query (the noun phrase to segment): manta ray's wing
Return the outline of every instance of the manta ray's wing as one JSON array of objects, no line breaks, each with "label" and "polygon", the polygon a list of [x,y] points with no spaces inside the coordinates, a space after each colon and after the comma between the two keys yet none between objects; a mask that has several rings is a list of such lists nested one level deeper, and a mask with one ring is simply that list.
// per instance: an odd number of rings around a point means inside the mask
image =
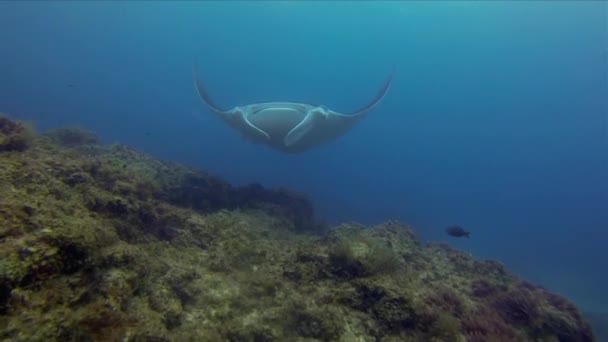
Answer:
[{"label": "manta ray's wing", "polygon": [[238,108],[230,111],[220,108],[208,94],[198,75],[198,69],[195,65],[193,69],[193,75],[195,83],[195,86],[199,95],[203,101],[211,110],[217,114],[226,122],[230,125],[245,130],[249,135],[259,139],[265,140],[270,138],[267,133],[254,125],[247,119],[247,117],[240,112],[236,116],[234,111],[239,111]]},{"label": "manta ray's wing", "polygon": [[311,110],[302,121],[289,132],[284,138],[284,142],[287,147],[291,147],[297,145],[312,145],[321,144],[332,140],[345,133],[358,121],[379,104],[389,91],[395,74],[396,68],[393,66],[390,74],[373,100],[363,107],[352,113],[344,114],[320,107]]},{"label": "manta ray's wing", "polygon": [[227,115],[228,111],[219,107],[212,98],[208,94],[198,75],[198,68],[195,66],[193,69],[193,77],[195,82],[195,86],[199,95],[205,104],[213,111],[217,113]]},{"label": "manta ray's wing", "polygon": [[393,64],[391,72],[385,81],[382,87],[372,101],[363,107],[351,113],[345,113],[345,115],[350,116],[360,116],[365,114],[369,112],[377,105],[381,102],[388,92],[392,84],[396,70],[396,68]]}]

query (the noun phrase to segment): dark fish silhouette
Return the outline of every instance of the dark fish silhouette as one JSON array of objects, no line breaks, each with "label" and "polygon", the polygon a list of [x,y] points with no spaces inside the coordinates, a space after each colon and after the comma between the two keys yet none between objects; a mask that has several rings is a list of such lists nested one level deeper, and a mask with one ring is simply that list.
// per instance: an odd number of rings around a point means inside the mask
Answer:
[{"label": "dark fish silhouette", "polygon": [[470,238],[470,232],[465,230],[465,229],[460,226],[456,225],[452,225],[454,226],[449,226],[446,230],[447,234],[454,237],[465,237]]}]

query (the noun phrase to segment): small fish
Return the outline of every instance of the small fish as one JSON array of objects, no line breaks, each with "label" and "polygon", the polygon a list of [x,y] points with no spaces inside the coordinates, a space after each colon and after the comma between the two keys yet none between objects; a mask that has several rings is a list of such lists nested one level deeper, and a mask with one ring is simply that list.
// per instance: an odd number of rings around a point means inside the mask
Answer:
[{"label": "small fish", "polygon": [[454,237],[465,237],[470,238],[470,232],[465,230],[465,229],[460,226],[456,225],[452,225],[454,226],[449,226],[446,230],[447,234]]}]

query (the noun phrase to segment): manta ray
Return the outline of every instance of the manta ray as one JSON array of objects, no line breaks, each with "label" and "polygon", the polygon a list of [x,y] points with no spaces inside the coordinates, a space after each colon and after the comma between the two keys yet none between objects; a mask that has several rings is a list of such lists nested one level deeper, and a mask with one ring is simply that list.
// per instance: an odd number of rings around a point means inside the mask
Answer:
[{"label": "manta ray", "polygon": [[255,143],[265,144],[279,151],[289,153],[300,153],[313,147],[331,142],[348,131],[355,124],[380,103],[389,90],[395,73],[395,67],[393,66],[390,74],[373,100],[363,107],[351,113],[340,113],[332,110],[323,105],[301,102],[261,102],[238,106],[228,110],[220,108],[209,95],[198,76],[197,68],[195,67],[193,72],[196,89],[203,102],[226,123],[240,131],[244,137]]}]

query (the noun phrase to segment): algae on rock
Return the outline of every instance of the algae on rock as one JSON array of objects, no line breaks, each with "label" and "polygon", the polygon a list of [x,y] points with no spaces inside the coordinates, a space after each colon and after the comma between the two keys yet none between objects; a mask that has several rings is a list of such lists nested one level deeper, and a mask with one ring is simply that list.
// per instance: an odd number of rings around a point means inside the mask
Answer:
[{"label": "algae on rock", "polygon": [[[497,262],[480,260],[443,244],[422,245],[408,226],[393,221],[367,228],[349,223],[328,229],[314,218],[311,203],[303,196],[284,189],[266,189],[258,185],[235,187],[208,173],[181,165],[159,161],[122,145],[101,146],[90,133],[70,130],[35,136],[19,149],[0,149],[0,340],[45,341],[483,341],[594,341],[589,326],[572,302],[518,278]],[[17,127],[17,123],[2,117],[4,127]],[[0,129],[0,142],[13,132]]]}]

